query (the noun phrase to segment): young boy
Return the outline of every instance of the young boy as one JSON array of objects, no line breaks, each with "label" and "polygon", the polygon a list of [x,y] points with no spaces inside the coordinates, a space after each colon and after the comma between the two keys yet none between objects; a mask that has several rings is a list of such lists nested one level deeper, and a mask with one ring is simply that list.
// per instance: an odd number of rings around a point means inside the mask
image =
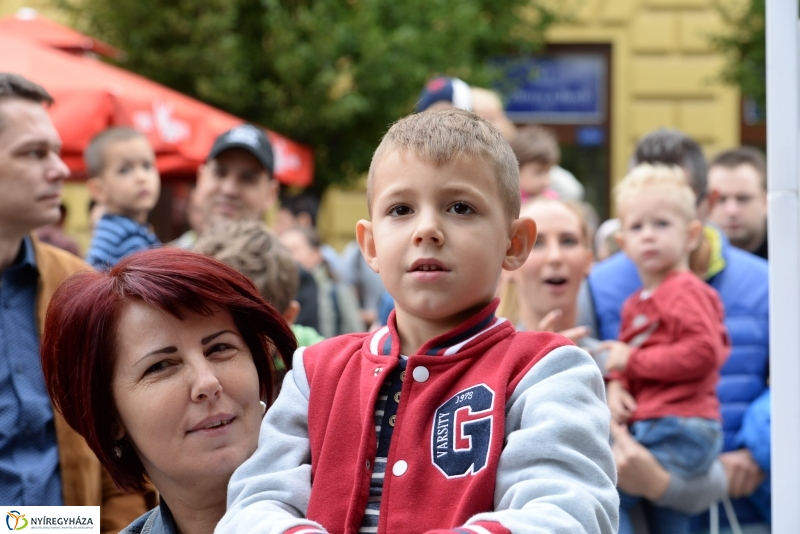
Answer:
[{"label": "young boy", "polygon": [[109,269],[125,256],[134,252],[161,245],[147,224],[147,217],[157,202],[160,190],[160,177],[155,165],[155,154],[148,140],[142,133],[127,127],[114,127],[104,130],[93,138],[84,153],[84,157],[89,177],[87,184],[92,199],[105,208],[105,213],[96,226],[86,259],[88,263],[99,269]]},{"label": "young boy", "polygon": [[300,311],[300,305],[295,299],[299,284],[298,268],[290,252],[264,224],[258,221],[225,221],[214,225],[198,239],[194,247],[194,251],[214,257],[245,275],[254,283],[262,297],[280,311],[284,318],[291,326],[300,346],[309,346],[325,339],[315,329],[294,323]]},{"label": "young boy", "polygon": [[[695,197],[680,168],[645,164],[635,168],[617,187],[617,207],[621,221],[620,246],[636,265],[644,287],[625,302],[621,316],[620,341],[607,343],[609,350],[606,368],[611,379],[607,386],[609,407],[616,424],[629,423],[632,436],[651,451],[666,469],[676,476],[690,478],[706,472],[721,450],[723,440],[716,388],[720,369],[729,352],[729,341],[725,327],[723,306],[716,292],[689,270],[689,254],[697,246],[703,226],[696,216]],[[689,516],[648,503],[644,509],[652,531],[675,533],[689,532]],[[620,534],[633,533],[627,511],[640,499],[621,493]]]},{"label": "young boy", "polygon": [[298,351],[280,395],[263,422],[257,452],[235,472],[229,485],[228,511],[216,528],[217,533],[441,533],[616,532],[618,509],[614,467],[608,440],[609,420],[600,373],[590,357],[561,336],[547,333],[517,333],[507,320],[494,316],[498,301],[493,298],[502,269],[516,270],[526,260],[535,240],[535,222],[518,218],[520,207],[517,163],[505,139],[490,123],[464,110],[435,109],[404,118],[389,129],[372,159],[367,190],[371,219],[357,224],[357,240],[368,264],[378,273],[397,304],[387,326],[369,334],[348,334]]},{"label": "young boy", "polygon": [[511,140],[510,144],[518,161],[519,167],[521,196],[523,201],[531,199],[543,194],[550,189],[551,181],[551,169],[560,162],[560,150],[556,138],[550,131],[538,126],[530,126],[519,130],[515,137]]}]

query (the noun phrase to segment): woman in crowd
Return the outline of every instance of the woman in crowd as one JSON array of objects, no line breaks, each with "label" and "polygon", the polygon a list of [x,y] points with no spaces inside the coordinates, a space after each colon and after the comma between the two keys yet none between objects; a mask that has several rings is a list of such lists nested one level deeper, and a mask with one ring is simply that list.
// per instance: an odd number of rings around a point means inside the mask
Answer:
[{"label": "woman in crowd", "polygon": [[519,330],[545,330],[561,332],[576,342],[590,334],[590,329],[584,326],[578,327],[578,294],[592,264],[592,250],[587,245],[589,241],[588,230],[582,211],[578,205],[557,200],[541,198],[527,203],[523,208],[520,216],[533,218],[537,223],[537,240],[526,263],[519,269],[510,273],[509,282],[514,292],[506,290],[505,295],[515,294],[516,302],[511,309],[504,303],[503,310],[505,316],[514,320]]},{"label": "woman in crowd", "polygon": [[[507,286],[503,292],[502,315],[517,322],[517,329],[559,331],[594,354],[599,366],[603,366],[602,353],[597,350],[599,343],[591,337],[596,335],[590,319],[594,311],[585,309],[591,305],[588,295],[582,291],[584,279],[588,274],[592,263],[591,242],[587,224],[580,206],[560,200],[542,198],[531,201],[522,207],[521,216],[533,218],[537,224],[537,240],[526,263],[509,277]],[[661,506],[669,507],[688,514],[700,513],[725,496],[727,490],[724,469],[718,460],[707,473],[690,480],[679,479],[666,471],[649,451],[633,439],[625,426],[612,422],[613,450],[618,470],[618,488],[630,494],[643,496]]]},{"label": "woman in crowd", "polygon": [[227,482],[235,469],[256,450],[261,419],[272,398],[275,373],[270,356],[275,350],[288,364],[297,342],[279,313],[263,300],[249,279],[218,261],[196,253],[167,248],[142,252],[124,259],[107,273],[81,273],[67,280],[56,292],[47,313],[42,348],[43,369],[52,401],[71,426],[82,435],[121,490],[143,490],[149,479],[161,495],[160,505],[132,523],[123,534],[211,533],[225,511]]}]

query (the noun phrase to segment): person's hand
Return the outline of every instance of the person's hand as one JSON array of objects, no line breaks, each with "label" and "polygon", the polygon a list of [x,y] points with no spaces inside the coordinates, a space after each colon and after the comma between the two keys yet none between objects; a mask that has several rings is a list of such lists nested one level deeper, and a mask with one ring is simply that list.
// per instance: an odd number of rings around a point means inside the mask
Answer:
[{"label": "person's hand", "polygon": [[612,419],[619,424],[625,424],[630,418],[637,408],[637,403],[631,394],[625,389],[620,381],[616,380],[608,381],[606,388],[608,406],[611,412]]},{"label": "person's hand", "polygon": [[720,454],[719,458],[725,469],[728,482],[728,492],[731,497],[745,497],[751,495],[765,479],[765,474],[754,459],[748,449],[745,448],[734,451],[727,452]]},{"label": "person's hand", "polygon": [[598,346],[597,351],[608,350],[608,356],[605,365],[605,372],[617,371],[624,372],[631,354],[631,349],[627,344],[617,341],[605,341]]},{"label": "person's hand", "polygon": [[[537,330],[547,332],[555,332],[555,324],[561,317],[563,313],[559,308],[550,312],[542,318],[538,325]],[[572,342],[577,344],[580,339],[589,335],[589,328],[584,326],[578,326],[558,332],[559,334],[571,340]]]},{"label": "person's hand", "polygon": [[628,494],[636,496],[642,496],[651,501],[656,501],[663,497],[670,484],[671,476],[645,447],[634,440],[626,427],[611,420],[611,435],[613,440],[612,451],[617,468],[618,480],[617,487]]}]

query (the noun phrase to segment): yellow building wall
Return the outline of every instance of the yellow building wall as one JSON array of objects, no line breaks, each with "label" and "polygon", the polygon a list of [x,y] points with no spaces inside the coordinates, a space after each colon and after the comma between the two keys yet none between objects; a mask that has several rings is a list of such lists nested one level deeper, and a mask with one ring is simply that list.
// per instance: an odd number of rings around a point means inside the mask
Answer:
[{"label": "yellow building wall", "polygon": [[659,127],[677,128],[687,133],[701,144],[707,157],[740,144],[740,98],[738,90],[719,81],[724,58],[711,48],[709,36],[724,32],[724,26],[715,6],[716,0],[572,0],[575,6],[570,21],[552,27],[546,35],[546,42],[556,44],[611,44],[610,140],[611,180],[613,184],[623,178],[637,141],[641,136]]},{"label": "yellow building wall", "polygon": [[62,202],[67,210],[67,217],[64,224],[64,230],[69,236],[75,240],[78,245],[79,249],[82,253],[86,253],[91,237],[91,229],[88,209],[90,201],[88,190],[83,182],[69,182],[64,185],[62,193]]},{"label": "yellow building wall", "polygon": [[318,230],[324,241],[341,252],[346,245],[355,239],[355,231],[356,223],[361,219],[369,219],[368,207],[366,197],[366,178],[351,187],[347,188],[332,186],[327,188],[321,200],[317,221]]}]

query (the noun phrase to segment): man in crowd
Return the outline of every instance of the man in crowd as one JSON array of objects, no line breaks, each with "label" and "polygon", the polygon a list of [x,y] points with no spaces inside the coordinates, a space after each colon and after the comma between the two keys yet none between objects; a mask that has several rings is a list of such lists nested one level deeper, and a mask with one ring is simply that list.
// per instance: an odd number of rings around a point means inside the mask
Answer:
[{"label": "man in crowd", "polygon": [[[216,139],[204,164],[198,168],[197,183],[192,199],[203,220],[205,229],[220,220],[263,220],[265,214],[276,202],[279,186],[274,177],[274,154],[272,145],[262,129],[248,124],[243,124],[223,133]],[[313,278],[306,270],[300,269],[300,288],[296,297],[301,307],[296,323],[318,329],[317,298],[317,288]]]},{"label": "man in crowd", "polygon": [[0,444],[0,500],[8,504],[41,505],[101,506],[101,531],[117,532],[153,505],[140,495],[123,495],[117,490],[84,440],[69,427],[50,402],[39,360],[39,339],[48,302],[58,285],[69,275],[89,267],[77,257],[40,242],[30,234],[34,229],[59,221],[62,184],[70,172],[59,156],[61,141],[45,107],[53,102],[52,97],[41,87],[17,75],[0,73],[0,358],[4,363],[0,368]]},{"label": "man in crowd", "polygon": [[[690,268],[720,293],[726,312],[726,323],[732,342],[732,351],[722,370],[718,387],[725,438],[723,453],[719,457],[727,476],[728,491],[731,496],[741,498],[734,501],[737,515],[741,523],[756,523],[764,521],[753,505],[745,499],[754,493],[765,479],[765,475],[747,448],[741,446],[739,431],[744,412],[766,389],[769,342],[768,313],[768,277],[766,261],[751,254],[731,246],[724,234],[712,225],[706,225],[700,245],[690,256]],[[644,137],[637,146],[632,163],[659,163],[682,166],[698,200],[698,213],[701,219],[706,219],[713,206],[713,195],[708,195],[707,164],[699,145],[683,133],[675,130],[660,129]],[[621,252],[595,266],[588,280],[600,335],[604,339],[617,339],[621,308],[624,300],[641,286],[634,264]]]},{"label": "man in crowd", "polygon": [[763,153],[753,147],[741,147],[736,149],[725,151],[715,157],[709,168],[708,179],[710,190],[717,192],[719,196],[711,212],[710,220],[721,228],[733,245],[768,260],[766,173],[766,161]]},{"label": "man in crowd", "polygon": [[[272,229],[279,236],[289,230],[297,228],[311,229],[318,232],[317,218],[319,211],[319,200],[313,193],[307,191],[294,195],[280,195],[280,209]],[[337,278],[343,279],[345,275],[339,254],[333,247],[327,244],[321,244],[320,252],[328,267]]]},{"label": "man in crowd", "polygon": [[263,130],[252,125],[244,124],[225,132],[216,139],[205,163],[198,168],[196,200],[207,222],[222,219],[255,219],[262,218],[265,212],[274,205],[277,198],[278,184],[274,177],[274,154],[272,146]]}]

